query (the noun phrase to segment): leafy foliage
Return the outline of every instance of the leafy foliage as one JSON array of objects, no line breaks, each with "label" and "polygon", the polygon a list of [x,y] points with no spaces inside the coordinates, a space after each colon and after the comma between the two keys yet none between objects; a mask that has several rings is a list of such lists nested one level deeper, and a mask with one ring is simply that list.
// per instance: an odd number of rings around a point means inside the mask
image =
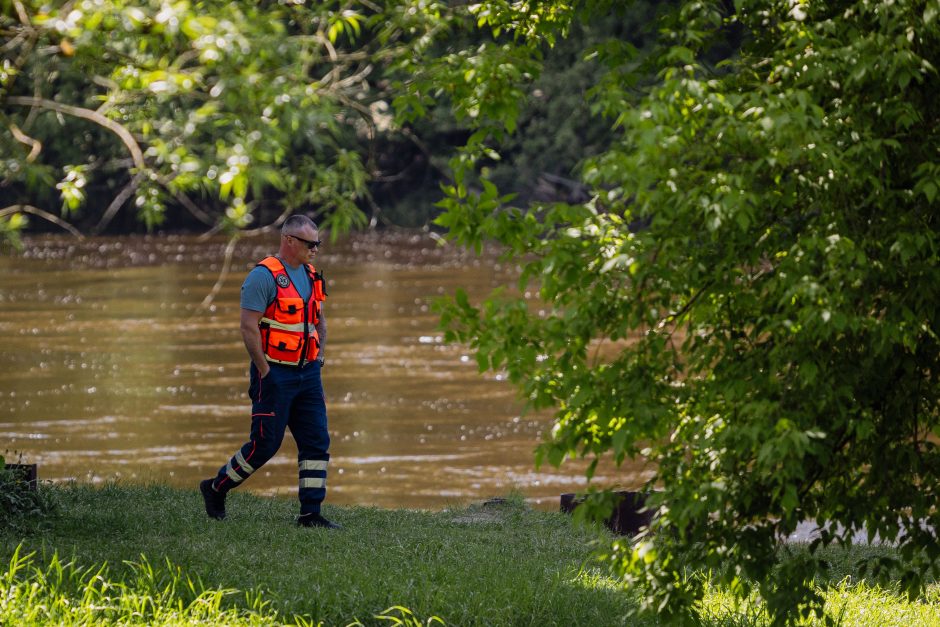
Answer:
[{"label": "leafy foliage", "polygon": [[37,525],[41,523],[43,519],[54,512],[56,508],[54,499],[38,490],[32,489],[17,470],[8,466],[4,458],[0,455],[0,528],[11,530],[22,533],[28,533],[35,530]]},{"label": "leafy foliage", "polygon": [[[528,198],[579,195],[581,187],[570,177],[577,162],[609,145],[608,122],[590,115],[585,93],[601,72],[597,64],[580,58],[581,49],[600,38],[608,48],[619,37],[639,45],[640,28],[657,3],[643,2],[628,10],[613,2],[617,21],[604,16],[571,25],[570,38],[554,39],[553,29],[571,21],[563,12],[545,23],[510,5],[512,20],[499,11],[484,10],[472,20],[493,27],[493,32],[461,28],[464,18],[445,3],[414,1],[323,3],[114,2],[50,4],[5,0],[0,25],[5,60],[0,78],[0,186],[3,239],[10,242],[28,213],[93,233],[134,228],[139,221],[148,229],[250,228],[292,210],[318,213],[336,232],[378,222],[426,225],[440,196],[439,181],[448,181],[446,162],[471,133],[465,128],[492,106],[515,119],[515,132],[496,143],[489,177]],[[512,34],[516,23],[559,44],[545,54],[543,70],[533,71],[543,51],[537,47],[514,53]],[[386,112],[392,100],[399,104],[399,125]],[[512,88],[537,74],[538,80],[522,90]],[[430,79],[421,91],[401,87]],[[14,213],[20,222],[3,222]]]},{"label": "leafy foliage", "polygon": [[[365,31],[372,9],[354,10],[338,2],[316,3],[142,2],[56,3],[4,0],[0,28],[6,40],[0,86],[0,142],[5,156],[0,165],[0,184],[13,206],[50,203],[50,190],[59,194],[64,216],[75,216],[91,195],[98,205],[109,204],[97,227],[101,228],[125,203],[135,207],[140,219],[151,229],[164,221],[167,203],[187,207],[199,221],[234,230],[252,224],[254,210],[278,204],[286,210],[312,209],[341,229],[364,223],[365,217],[356,202],[366,194],[364,164],[353,150],[371,122],[367,107],[358,101],[368,90],[370,32]],[[114,188],[122,191],[101,198]]]},{"label": "leafy foliage", "polygon": [[[613,7],[613,13],[572,23],[566,37],[556,40],[554,46],[544,52],[540,70],[526,89],[515,132],[498,143],[499,160],[480,163],[483,175],[502,189],[519,193],[518,202],[563,200],[571,202],[587,200],[588,188],[577,179],[580,165],[584,160],[608,149],[616,136],[610,132],[610,122],[592,114],[593,103],[589,95],[607,73],[606,65],[598,60],[611,47],[621,50],[627,59],[634,59],[638,66],[654,36],[646,28],[667,3],[641,2]],[[641,82],[649,78],[637,76]]]},{"label": "leafy foliage", "polygon": [[[660,22],[661,46],[640,71],[656,70],[658,82],[639,89],[633,52],[613,42],[594,46],[606,69],[591,93],[593,109],[613,121],[614,143],[585,164],[581,177],[595,192],[586,204],[513,207],[485,177],[476,191],[466,184],[518,117],[512,103],[474,98],[492,87],[510,101],[520,96],[526,82],[505,86],[506,75],[453,86],[447,95],[476,109],[476,131],[457,160],[439,221],[456,241],[475,247],[492,238],[506,246],[506,257],[526,260],[518,291],[535,286],[542,306],[499,292],[477,307],[462,293],[441,309],[449,338],[471,343],[482,369],[502,369],[534,407],[556,407],[556,423],[537,456],[556,465],[574,456],[651,460],[656,463],[656,535],[637,542],[616,541],[603,556],[616,571],[647,590],[647,610],[686,617],[703,596],[703,579],[687,575],[686,566],[709,569],[742,597],[756,585],[776,623],[822,613],[822,599],[810,583],[825,562],[814,553],[794,557],[778,551],[778,542],[806,518],[827,526],[813,547],[849,542],[857,529],[897,542],[905,559],[900,585],[913,595],[940,566],[938,491],[940,484],[940,355],[937,182],[940,31],[936,1],[864,2],[737,2],[686,1]],[[470,8],[480,24],[505,39],[498,56],[524,58],[528,72],[537,74],[541,47],[564,35],[572,20],[590,19],[605,3],[483,3]],[[460,68],[491,49],[463,53],[463,66],[426,64],[411,86],[417,98],[431,84],[453,85]],[[893,564],[875,560],[869,567],[884,577]],[[592,497],[599,510],[610,497]]]}]

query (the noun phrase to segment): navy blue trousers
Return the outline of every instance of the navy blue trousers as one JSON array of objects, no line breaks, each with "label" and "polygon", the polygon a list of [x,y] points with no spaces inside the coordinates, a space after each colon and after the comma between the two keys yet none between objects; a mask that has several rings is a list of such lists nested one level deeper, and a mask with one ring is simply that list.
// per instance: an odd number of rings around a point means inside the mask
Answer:
[{"label": "navy blue trousers", "polygon": [[248,395],[252,402],[252,414],[250,438],[219,471],[212,486],[224,493],[238,486],[273,457],[281,445],[286,428],[290,428],[298,447],[299,493],[302,514],[318,513],[325,497],[330,438],[327,427],[327,416],[319,362],[314,362],[301,369],[271,363],[270,373],[262,380],[255,366],[251,363]]}]

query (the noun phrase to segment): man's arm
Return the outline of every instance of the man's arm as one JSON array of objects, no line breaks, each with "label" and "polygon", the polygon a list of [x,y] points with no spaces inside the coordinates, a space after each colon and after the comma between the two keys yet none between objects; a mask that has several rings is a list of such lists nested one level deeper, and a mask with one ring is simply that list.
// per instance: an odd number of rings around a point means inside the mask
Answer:
[{"label": "man's arm", "polygon": [[321,308],[319,315],[318,323],[316,324],[316,328],[319,338],[320,345],[318,359],[322,365],[325,360],[324,353],[327,335],[327,327],[324,314],[322,308],[322,302],[321,304]]},{"label": "man's arm", "polygon": [[245,346],[250,357],[257,369],[260,377],[263,378],[268,374],[270,367],[264,355],[259,327],[259,322],[264,312],[260,312],[242,308],[240,319],[240,328]]}]

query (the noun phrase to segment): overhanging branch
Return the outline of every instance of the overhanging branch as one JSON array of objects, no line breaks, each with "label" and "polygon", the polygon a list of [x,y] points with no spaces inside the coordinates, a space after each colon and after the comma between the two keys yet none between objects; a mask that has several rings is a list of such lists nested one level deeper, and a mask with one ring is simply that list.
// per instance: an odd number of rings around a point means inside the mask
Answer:
[{"label": "overhanging branch", "polygon": [[140,170],[144,170],[146,166],[143,155],[139,145],[129,131],[122,125],[92,110],[56,102],[51,100],[33,97],[21,96],[10,96],[5,99],[5,103],[12,105],[35,107],[39,107],[90,121],[111,131],[119,137],[128,149],[136,167]]},{"label": "overhanging branch", "polygon": [[0,218],[17,213],[26,213],[38,216],[66,230],[79,239],[84,239],[84,236],[74,226],[52,214],[31,205],[13,205],[0,210]]},{"label": "overhanging branch", "polygon": [[180,191],[172,189],[171,184],[172,178],[163,177],[157,174],[156,180],[173,196],[175,200],[191,213],[196,218],[208,226],[212,226],[214,222],[212,218],[190,199],[187,195]]},{"label": "overhanging branch", "polygon": [[92,234],[98,234],[104,230],[116,214],[117,212],[136,190],[145,177],[144,172],[138,172],[122,190],[112,201],[102,216],[99,222],[93,230]]}]

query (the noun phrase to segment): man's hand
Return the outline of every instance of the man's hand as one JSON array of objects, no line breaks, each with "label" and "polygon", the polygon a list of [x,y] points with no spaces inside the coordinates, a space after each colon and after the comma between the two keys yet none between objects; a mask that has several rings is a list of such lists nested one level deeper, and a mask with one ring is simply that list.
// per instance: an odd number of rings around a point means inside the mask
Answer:
[{"label": "man's hand", "polygon": [[265,357],[262,347],[261,337],[258,325],[263,313],[241,308],[240,328],[244,343],[251,359],[258,371],[260,377],[263,378],[270,372],[270,366]]}]

